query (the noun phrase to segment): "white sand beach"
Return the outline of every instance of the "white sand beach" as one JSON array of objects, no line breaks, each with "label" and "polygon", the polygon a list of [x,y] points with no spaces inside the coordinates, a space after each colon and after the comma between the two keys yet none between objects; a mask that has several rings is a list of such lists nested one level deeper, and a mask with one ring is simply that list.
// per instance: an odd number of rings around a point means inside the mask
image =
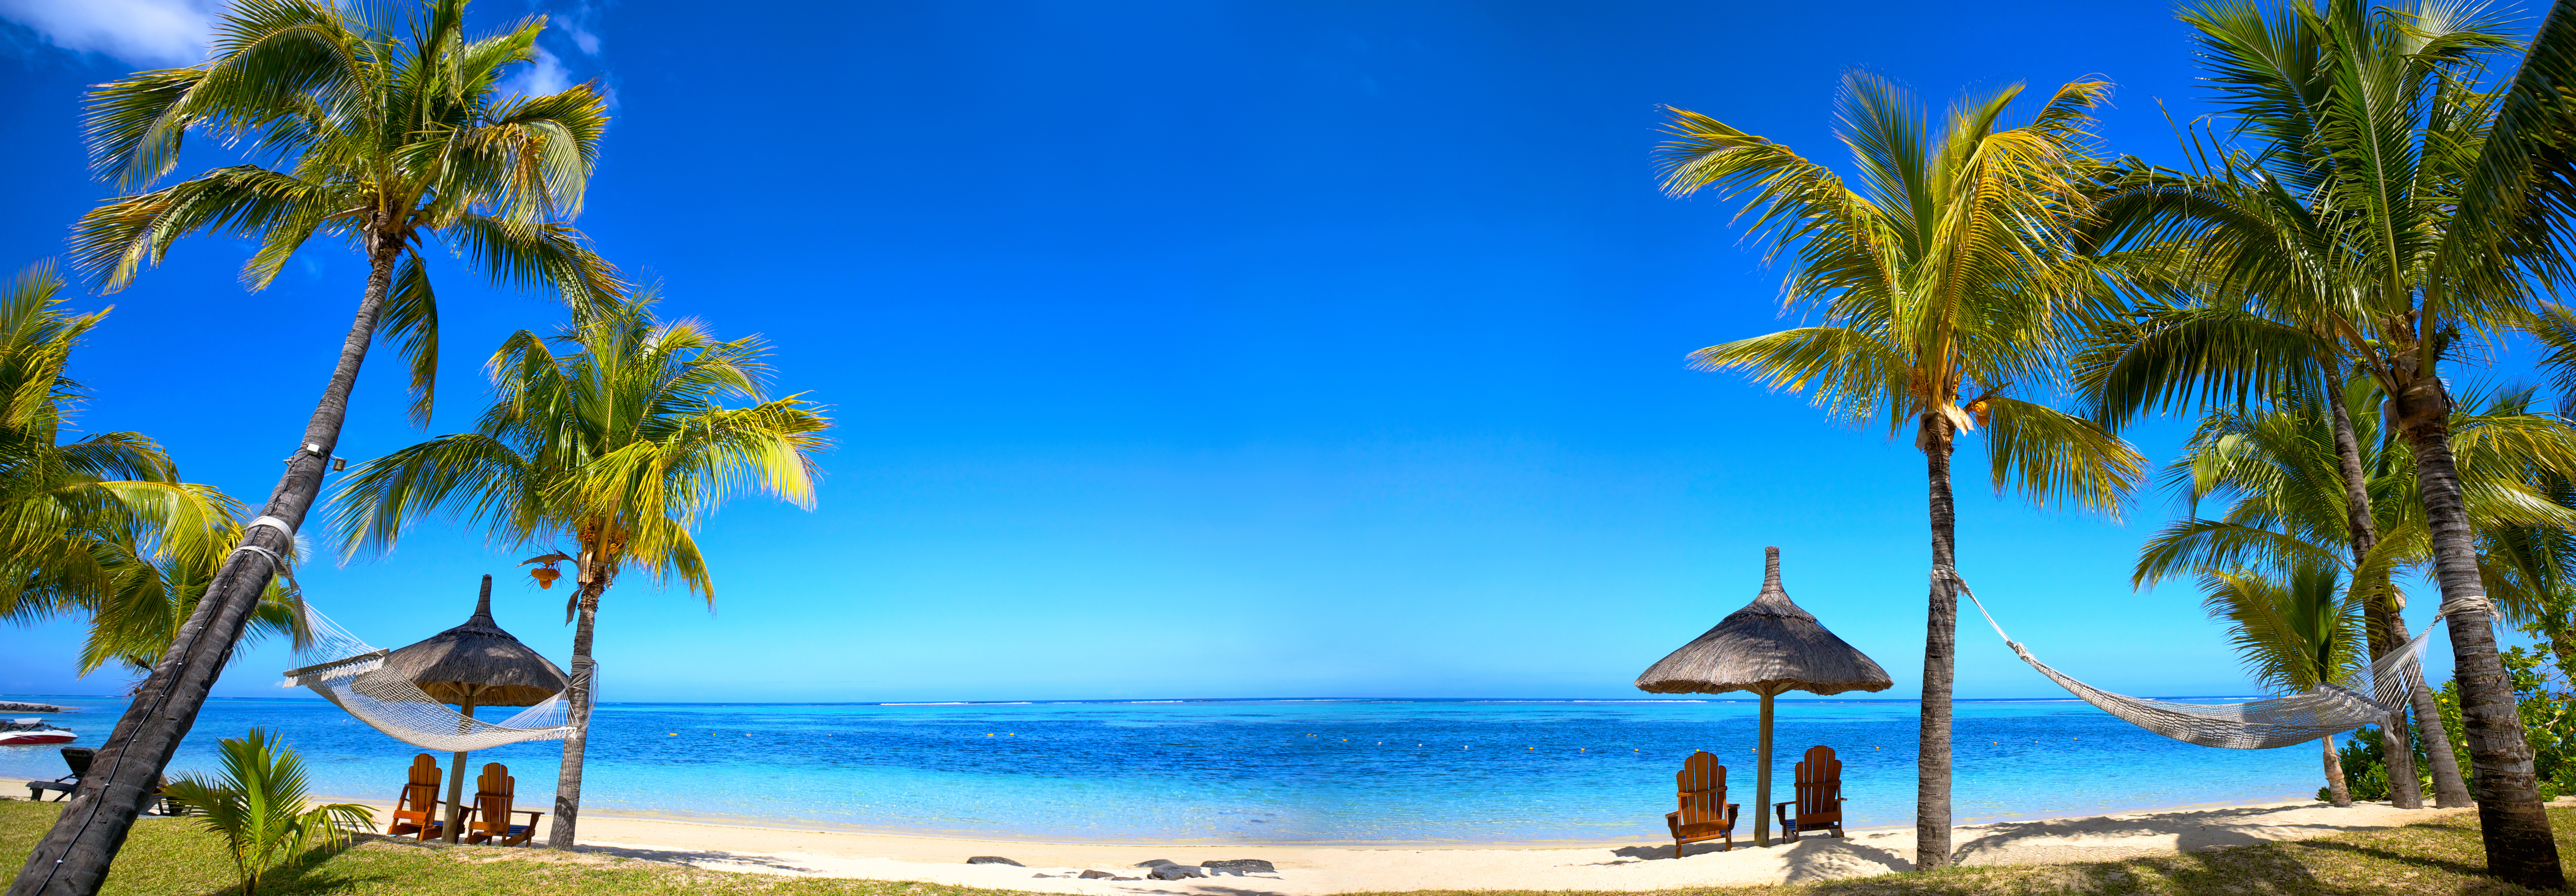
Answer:
[{"label": "white sand beach", "polygon": [[[1156,846],[1060,844],[864,834],[587,815],[582,823],[589,851],[728,871],[898,880],[1059,893],[1236,896],[1259,893],[1311,896],[1343,892],[1435,889],[1638,890],[1804,882],[1875,875],[1910,869],[1914,846],[1912,829],[1853,830],[1848,838],[1809,837],[1796,844],[1718,852],[1715,844],[1695,844],[1677,861],[1670,842],[1571,846],[1362,847],[1301,845]],[[2042,864],[2162,855],[2405,825],[2470,810],[2399,810],[2379,803],[2337,808],[2309,800],[1961,826],[1954,840],[1965,864]],[[1215,860],[1262,859],[1275,864],[1278,874],[1197,879],[1118,881],[1074,877],[1086,869],[1133,877],[1139,864],[1158,859],[1193,865]],[[964,864],[972,856],[1003,856],[1027,866]]]}]

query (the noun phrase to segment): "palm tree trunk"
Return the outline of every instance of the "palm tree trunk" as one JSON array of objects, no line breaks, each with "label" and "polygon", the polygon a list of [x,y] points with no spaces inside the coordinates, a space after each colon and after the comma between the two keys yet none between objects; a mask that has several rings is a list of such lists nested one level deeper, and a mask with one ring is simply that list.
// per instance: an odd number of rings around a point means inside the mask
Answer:
[{"label": "palm tree trunk", "polygon": [[2449,442],[2447,397],[2440,394],[2438,381],[2428,377],[2397,391],[2399,417],[2414,450],[2420,490],[2432,539],[2438,581],[2442,592],[2477,796],[2477,803],[2490,874],[2532,889],[2558,889],[2566,883],[2549,822],[2538,798],[2533,757],[2520,722],[2512,690],[2498,655],[2477,563],[2476,551]]},{"label": "palm tree trunk", "polygon": [[[132,702],[93,759],[92,768],[47,834],[38,842],[7,892],[8,896],[88,896],[97,892],[110,865],[227,662],[280,558],[292,555],[292,532],[255,524],[245,530],[242,546],[228,556],[167,652],[138,689]],[[370,269],[361,300],[331,376],[304,433],[260,515],[298,529],[316,496],[346,415],[348,398],[370,344],[402,244],[394,238],[372,239]],[[248,382],[254,388],[263,384],[264,372],[254,371]]]},{"label": "palm tree trunk", "polygon": [[[2448,736],[2432,689],[2419,679],[2410,690],[2412,708],[2435,790],[2436,808],[2463,808],[2473,804],[2454,750]],[[2390,614],[2391,624],[2400,634],[2407,631],[2402,614],[2392,610]]]},{"label": "palm tree trunk", "polygon": [[2332,736],[2319,739],[2323,749],[2324,770],[2331,804],[2338,807],[2349,807],[2352,801],[2346,777],[2339,760]]},{"label": "palm tree trunk", "polygon": [[[2328,358],[2324,366],[2331,375],[2323,390],[2328,400],[2330,421],[2345,494],[2348,535],[2356,579],[2367,555],[2377,544],[2375,521],[2364,468],[2343,385],[2345,378],[2340,362]],[[2397,808],[2418,809],[2423,805],[2408,726],[2403,711],[2383,717],[2380,725],[2392,804]],[[2365,626],[2372,658],[2381,657],[2405,644],[2404,629],[2394,606],[2394,590],[2383,588],[2381,599],[2370,601],[2365,610]],[[2341,774],[2338,763],[2333,774]]]},{"label": "palm tree trunk", "polygon": [[[1949,577],[1935,574],[1930,587],[1918,751],[1918,793],[1916,870],[1931,870],[1949,866],[1951,850],[1951,734],[1953,679],[1955,670],[1957,597]],[[1922,418],[1920,444],[1927,458],[1932,559],[1935,570],[1955,567],[1955,517],[1950,470],[1954,436],[1949,419],[1927,414]]]},{"label": "palm tree trunk", "polygon": [[[592,581],[583,583],[577,603],[577,615],[566,723],[572,730],[564,741],[554,805],[554,820],[547,839],[548,849],[570,850],[575,846],[587,729],[593,703],[594,664],[591,655],[599,595],[608,582],[605,574],[595,574]],[[590,560],[586,550],[582,562]]]}]

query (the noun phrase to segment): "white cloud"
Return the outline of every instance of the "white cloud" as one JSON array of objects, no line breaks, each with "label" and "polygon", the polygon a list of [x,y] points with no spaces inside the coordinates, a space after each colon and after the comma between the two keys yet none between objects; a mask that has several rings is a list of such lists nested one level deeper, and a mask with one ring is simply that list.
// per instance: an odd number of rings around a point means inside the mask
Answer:
[{"label": "white cloud", "polygon": [[498,86],[499,92],[505,95],[513,93],[529,96],[551,94],[568,88],[572,83],[569,73],[559,58],[540,45],[535,48],[534,62],[519,68]]},{"label": "white cloud", "polygon": [[212,20],[223,6],[223,0],[0,0],[0,15],[35,29],[55,45],[74,51],[104,53],[132,65],[174,67],[194,64],[204,60]]},{"label": "white cloud", "polygon": [[593,26],[605,4],[602,0],[575,0],[568,8],[548,12],[548,32],[553,35],[569,38],[583,55],[595,57],[600,54],[601,40]]}]

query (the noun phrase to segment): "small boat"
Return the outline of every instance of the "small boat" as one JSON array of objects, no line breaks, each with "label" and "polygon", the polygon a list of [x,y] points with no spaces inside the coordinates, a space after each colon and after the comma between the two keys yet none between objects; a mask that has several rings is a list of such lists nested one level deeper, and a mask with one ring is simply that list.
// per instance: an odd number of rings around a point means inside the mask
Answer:
[{"label": "small boat", "polygon": [[68,743],[77,738],[75,732],[55,726],[35,717],[10,720],[0,720],[0,746],[38,745]]}]

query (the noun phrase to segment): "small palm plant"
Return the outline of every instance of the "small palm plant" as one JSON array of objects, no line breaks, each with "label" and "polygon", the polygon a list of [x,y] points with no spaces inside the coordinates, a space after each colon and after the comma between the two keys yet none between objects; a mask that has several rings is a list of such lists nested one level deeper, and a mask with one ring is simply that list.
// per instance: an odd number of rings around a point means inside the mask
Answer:
[{"label": "small palm plant", "polygon": [[[2362,603],[2343,588],[2339,569],[2332,564],[2302,561],[2288,564],[2285,575],[2272,576],[2244,570],[2212,570],[2201,575],[2207,613],[2230,624],[2230,637],[2248,671],[2266,686],[2285,693],[2304,692],[2326,683],[2339,682],[2365,662],[2367,645],[2362,627]],[[2324,769],[2333,805],[2350,805],[2350,793],[2332,737],[2322,738]]]},{"label": "small palm plant", "polygon": [[372,811],[358,804],[308,805],[305,770],[295,751],[272,743],[264,730],[252,728],[245,738],[220,741],[223,774],[218,778],[188,775],[164,788],[169,798],[193,811],[200,825],[223,838],[240,875],[242,896],[255,895],[260,878],[273,866],[296,857],[311,847],[343,843],[351,833],[372,825]]}]

